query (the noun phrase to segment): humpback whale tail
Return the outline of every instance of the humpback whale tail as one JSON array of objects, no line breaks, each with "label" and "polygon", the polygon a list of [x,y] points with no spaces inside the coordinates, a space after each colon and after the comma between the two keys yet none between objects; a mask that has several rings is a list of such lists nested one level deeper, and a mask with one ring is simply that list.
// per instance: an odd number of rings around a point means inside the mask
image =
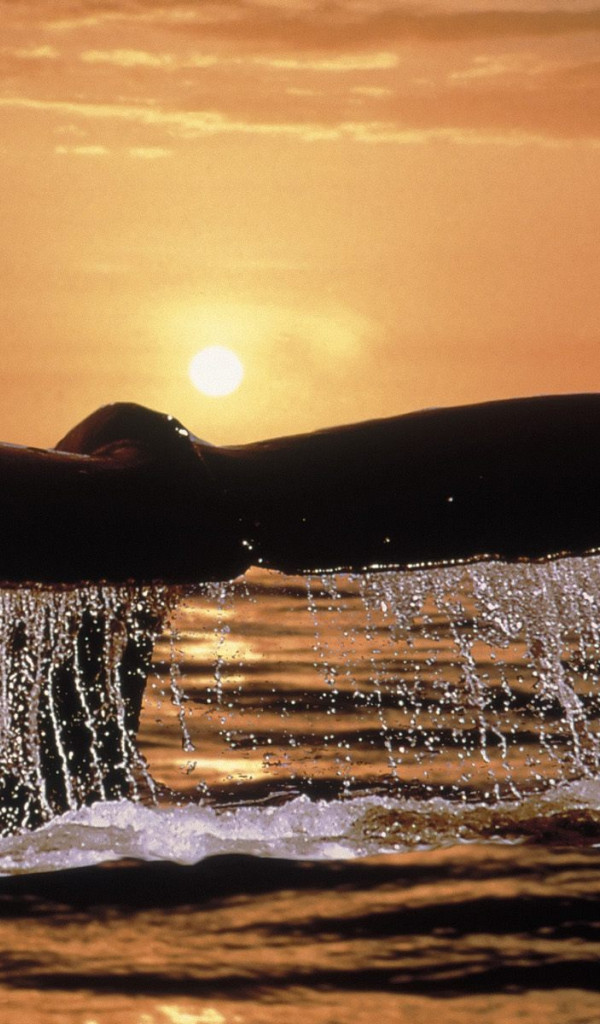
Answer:
[{"label": "humpback whale tail", "polygon": [[53,449],[43,450],[0,444],[0,516],[4,527],[0,541],[0,581],[70,583],[86,580],[162,580],[173,583],[233,578],[253,563],[289,572],[395,566],[485,558],[539,558],[594,549],[599,543],[599,501],[594,483],[600,472],[600,395],[584,394],[518,399],[420,412],[239,446],[217,447],[194,438],[176,419],[130,403],[102,407],[68,433]]},{"label": "humpback whale tail", "polygon": [[[0,579],[6,587],[41,583],[52,590],[105,583],[122,587],[123,600],[107,610],[98,601],[65,623],[70,641],[57,649],[51,673],[41,655],[34,673],[25,648],[35,633],[27,634],[24,610],[3,629],[6,686],[20,701],[16,721],[28,736],[35,724],[42,743],[36,757],[4,743],[0,768],[1,828],[38,824],[44,817],[81,803],[129,794],[132,783],[133,747],[154,640],[170,605],[140,597],[134,586],[155,581],[173,584],[232,579],[254,564],[291,573],[401,567],[483,559],[538,559],[589,552],[599,546],[600,394],[521,399],[421,412],[239,446],[215,447],[192,436],[176,419],[129,403],[103,407],[74,428],[53,448],[45,450],[0,444]],[[48,619],[33,618],[42,643],[53,644],[58,604]],[[17,769],[20,755],[30,758],[26,785]],[[119,634],[118,656],[106,667],[115,632]],[[127,588],[138,596],[127,610]],[[30,687],[30,706],[20,699]]]}]

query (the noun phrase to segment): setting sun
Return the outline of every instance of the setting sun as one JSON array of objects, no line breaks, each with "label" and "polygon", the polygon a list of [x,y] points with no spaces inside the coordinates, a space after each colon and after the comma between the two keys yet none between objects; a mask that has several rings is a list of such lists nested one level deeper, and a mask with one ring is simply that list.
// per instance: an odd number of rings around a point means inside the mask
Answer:
[{"label": "setting sun", "polygon": [[234,392],[240,386],[244,373],[244,368],[237,354],[232,350],[223,346],[215,345],[202,349],[192,359],[189,366],[189,374],[191,382],[202,393],[210,397],[223,397]]}]

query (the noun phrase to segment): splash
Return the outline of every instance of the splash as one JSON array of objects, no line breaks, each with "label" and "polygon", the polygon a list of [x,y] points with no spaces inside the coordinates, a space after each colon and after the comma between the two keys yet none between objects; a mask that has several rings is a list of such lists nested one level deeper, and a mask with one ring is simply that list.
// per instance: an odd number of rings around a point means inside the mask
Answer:
[{"label": "splash", "polygon": [[[187,593],[165,587],[20,588],[0,592],[0,828],[5,834],[34,829],[41,845],[17,863],[46,863],[46,844],[64,843],[66,863],[72,863],[74,841],[82,864],[112,856],[168,856],[190,860],[226,849],[282,856],[348,856],[473,839],[519,839],[533,829],[579,828],[572,813],[591,836],[598,834],[600,684],[600,556],[532,564],[491,562],[426,569],[294,577],[255,571],[232,583],[202,585]],[[18,848],[7,839],[7,864]]]},{"label": "splash", "polygon": [[[491,562],[442,568],[287,579],[272,573],[257,574],[195,598],[190,613],[196,627],[182,637],[183,658],[189,670],[186,682],[187,714],[196,716],[191,731],[198,758],[190,763],[190,776],[202,775],[202,796],[216,804],[291,798],[303,793],[335,800],[370,793],[405,798],[441,798],[470,803],[520,799],[580,779],[594,779],[599,775],[600,661],[600,559],[596,556],[532,564]],[[213,675],[202,675],[197,669],[211,657],[206,639],[212,639]]]},{"label": "splash", "polygon": [[[600,708],[598,684],[599,656],[600,561],[597,557],[564,559],[542,563],[505,564],[492,562],[403,574],[366,575],[357,582],[367,614],[367,633],[379,628],[388,633],[392,655],[415,646],[415,636],[434,645],[424,663],[428,671],[396,683],[398,701],[414,707],[409,742],[417,746],[415,732],[426,709],[439,720],[451,712],[451,744],[459,748],[460,759],[490,766],[487,773],[490,783],[481,796],[523,795],[523,784],[516,781],[511,763],[512,752],[523,753],[527,730],[537,729],[539,750],[528,757],[528,792],[569,779],[598,775],[600,750],[597,732]],[[376,697],[379,702],[389,669],[385,656],[372,661]],[[425,745],[426,753],[435,754],[442,734],[439,729]],[[391,766],[397,767],[395,747],[389,744]],[[465,770],[460,780],[468,785],[473,775]],[[442,654],[450,649],[447,665]],[[381,728],[388,730],[384,716]]]},{"label": "splash", "polygon": [[6,833],[21,827],[35,828],[63,811],[125,795],[137,798],[145,791],[152,793],[154,784],[136,744],[139,710],[154,640],[175,601],[175,594],[164,587],[126,587],[88,586],[76,588],[29,587],[0,591],[0,830]]}]

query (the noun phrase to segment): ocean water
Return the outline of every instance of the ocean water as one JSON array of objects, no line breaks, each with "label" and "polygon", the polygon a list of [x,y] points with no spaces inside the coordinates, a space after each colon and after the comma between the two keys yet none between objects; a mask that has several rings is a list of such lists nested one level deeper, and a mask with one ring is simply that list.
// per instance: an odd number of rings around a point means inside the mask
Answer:
[{"label": "ocean water", "polygon": [[[234,583],[193,588],[187,593],[145,595],[144,600],[170,614],[156,643],[135,750],[123,740],[123,757],[134,783],[129,799],[104,797],[80,807],[75,782],[69,788],[72,807],[35,827],[0,837],[3,998],[8,1021],[215,1024],[293,1019],[319,1022],[442,1020],[598,1022],[600,783],[598,736],[600,709],[600,558],[592,556],[533,565],[490,563],[359,576],[290,577],[255,571]],[[47,641],[82,603],[82,594],[51,598],[51,613],[39,611],[39,592],[20,613]],[[44,661],[31,658],[27,730],[31,741]],[[8,738],[12,759],[22,757],[34,783],[40,768],[31,744]],[[4,673],[4,741],[18,719],[5,711],[12,695]],[[103,707],[124,718],[110,676]],[[124,596],[95,592],[94,600],[115,609]],[[90,736],[99,729],[91,699],[85,705]],[[14,594],[6,607],[14,618]]]}]

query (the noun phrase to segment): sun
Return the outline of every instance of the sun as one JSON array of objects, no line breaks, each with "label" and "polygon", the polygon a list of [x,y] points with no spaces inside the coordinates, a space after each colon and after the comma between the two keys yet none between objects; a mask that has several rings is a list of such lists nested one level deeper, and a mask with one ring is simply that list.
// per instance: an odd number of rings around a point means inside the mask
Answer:
[{"label": "sun", "polygon": [[205,348],[194,355],[189,364],[189,376],[192,383],[202,394],[211,397],[223,397],[232,393],[240,386],[244,375],[244,368],[242,362],[233,350],[219,345],[214,345]]}]

